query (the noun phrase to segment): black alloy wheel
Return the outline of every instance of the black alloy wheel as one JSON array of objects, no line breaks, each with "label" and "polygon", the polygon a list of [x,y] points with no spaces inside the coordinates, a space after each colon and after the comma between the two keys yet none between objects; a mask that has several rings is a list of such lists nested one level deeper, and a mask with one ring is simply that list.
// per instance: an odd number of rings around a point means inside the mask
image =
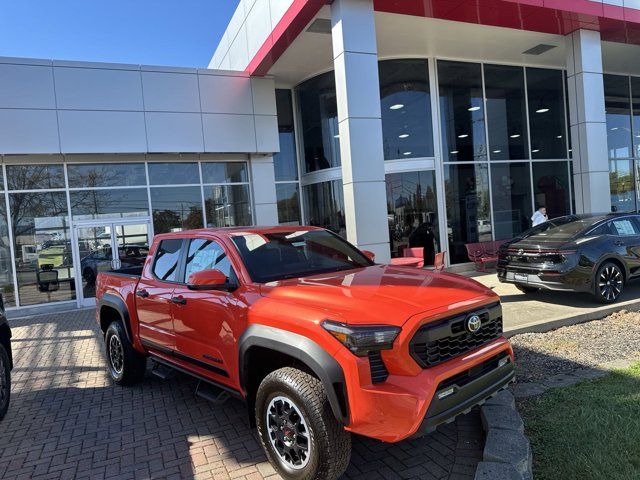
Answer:
[{"label": "black alloy wheel", "polygon": [[602,303],[613,303],[619,299],[623,292],[625,279],[622,271],[617,264],[611,262],[607,262],[598,269],[595,280],[595,297]]}]

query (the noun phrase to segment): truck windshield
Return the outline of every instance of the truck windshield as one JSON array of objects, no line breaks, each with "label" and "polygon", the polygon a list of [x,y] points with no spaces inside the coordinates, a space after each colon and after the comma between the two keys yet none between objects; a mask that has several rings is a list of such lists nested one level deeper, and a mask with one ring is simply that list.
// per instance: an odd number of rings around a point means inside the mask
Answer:
[{"label": "truck windshield", "polygon": [[248,271],[254,281],[258,283],[265,283],[280,280],[353,269],[374,265],[364,254],[336,235],[325,230],[297,231],[293,230],[284,232],[272,233],[244,233],[232,235],[232,240],[238,249]]}]

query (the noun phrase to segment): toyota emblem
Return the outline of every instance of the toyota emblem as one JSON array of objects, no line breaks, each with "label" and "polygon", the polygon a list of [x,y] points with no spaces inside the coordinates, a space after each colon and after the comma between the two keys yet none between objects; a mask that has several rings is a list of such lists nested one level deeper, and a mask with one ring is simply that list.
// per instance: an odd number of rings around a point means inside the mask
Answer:
[{"label": "toyota emblem", "polygon": [[475,333],[479,331],[481,327],[482,323],[481,318],[477,315],[472,315],[466,319],[466,326],[467,330],[471,333]]},{"label": "toyota emblem", "polygon": [[524,249],[519,249],[518,251],[518,255],[520,255],[520,256],[524,254]]}]

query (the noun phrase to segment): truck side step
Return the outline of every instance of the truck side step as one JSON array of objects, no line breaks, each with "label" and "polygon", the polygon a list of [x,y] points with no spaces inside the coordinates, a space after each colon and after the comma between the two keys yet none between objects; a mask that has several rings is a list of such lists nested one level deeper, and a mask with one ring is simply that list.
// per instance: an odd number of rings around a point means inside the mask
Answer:
[{"label": "truck side step", "polygon": [[162,380],[167,380],[174,376],[175,370],[167,366],[157,362],[154,362],[154,365],[150,373]]},{"label": "truck side step", "polygon": [[219,406],[225,403],[230,397],[229,393],[206,382],[200,380],[197,385],[195,394],[200,397],[208,401],[214,405]]}]

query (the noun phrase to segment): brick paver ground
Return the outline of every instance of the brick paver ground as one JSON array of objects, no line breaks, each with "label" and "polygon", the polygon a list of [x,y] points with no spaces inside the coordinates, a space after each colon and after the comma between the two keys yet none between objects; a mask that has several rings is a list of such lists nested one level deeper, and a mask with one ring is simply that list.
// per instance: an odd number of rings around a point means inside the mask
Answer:
[{"label": "brick paver ground", "polygon": [[[231,399],[221,407],[215,407],[194,395],[196,381],[184,375],[178,375],[164,382],[150,375],[141,386],[122,388],[111,384],[105,372],[101,338],[93,320],[93,312],[86,310],[12,320],[15,367],[13,374],[12,401],[8,415],[0,425],[0,479],[104,478],[248,479],[279,478],[264,457],[253,430],[249,428],[243,403]],[[352,460],[345,479],[471,479],[482,453],[483,436],[478,414],[473,412],[427,437],[392,445],[355,437]]]}]

